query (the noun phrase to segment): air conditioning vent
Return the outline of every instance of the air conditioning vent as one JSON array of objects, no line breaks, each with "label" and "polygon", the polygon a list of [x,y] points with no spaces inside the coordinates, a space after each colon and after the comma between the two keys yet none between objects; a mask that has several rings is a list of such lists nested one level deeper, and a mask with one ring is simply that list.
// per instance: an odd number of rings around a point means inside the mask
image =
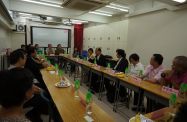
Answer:
[{"label": "air conditioning vent", "polygon": [[25,25],[21,24],[17,24],[19,25],[16,25],[16,31],[21,32],[25,32]]},{"label": "air conditioning vent", "polygon": [[63,4],[61,5],[64,7],[76,10],[87,11],[95,9],[105,5],[109,3],[109,0],[65,0]]}]

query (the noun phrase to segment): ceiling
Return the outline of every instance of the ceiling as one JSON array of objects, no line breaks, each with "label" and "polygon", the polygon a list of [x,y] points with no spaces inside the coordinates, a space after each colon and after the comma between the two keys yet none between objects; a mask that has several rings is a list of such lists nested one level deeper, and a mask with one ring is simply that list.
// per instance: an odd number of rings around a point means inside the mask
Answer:
[{"label": "ceiling", "polygon": [[[168,6],[176,8],[180,5],[180,3],[172,1],[173,0],[9,0],[10,7],[9,10],[19,12],[32,14],[33,16],[37,16],[56,17],[66,19],[70,18],[77,19],[86,20],[90,22],[108,23],[109,22],[118,20],[117,16],[136,15],[133,13],[138,13],[137,11],[142,11],[146,8],[146,12],[149,8],[150,10],[154,8],[154,10],[161,9],[160,5],[161,7],[162,5],[163,9],[167,9]],[[55,6],[50,6],[46,5],[45,4],[52,4]],[[35,4],[38,2],[42,3],[46,3],[44,4]],[[28,1],[35,1],[35,3],[31,2]],[[127,8],[127,11],[123,10]],[[187,3],[185,2],[186,3],[181,3],[183,4]]]}]

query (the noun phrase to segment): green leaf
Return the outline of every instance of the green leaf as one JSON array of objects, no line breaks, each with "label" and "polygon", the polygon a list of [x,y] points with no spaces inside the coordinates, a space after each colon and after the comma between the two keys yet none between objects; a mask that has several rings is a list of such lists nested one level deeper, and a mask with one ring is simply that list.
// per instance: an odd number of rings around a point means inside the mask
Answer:
[{"label": "green leaf", "polygon": [[92,98],[92,93],[88,90],[88,91],[86,95],[86,103],[90,103]]},{"label": "green leaf", "polygon": [[187,84],[186,83],[182,83],[180,86],[180,92],[187,92]]}]

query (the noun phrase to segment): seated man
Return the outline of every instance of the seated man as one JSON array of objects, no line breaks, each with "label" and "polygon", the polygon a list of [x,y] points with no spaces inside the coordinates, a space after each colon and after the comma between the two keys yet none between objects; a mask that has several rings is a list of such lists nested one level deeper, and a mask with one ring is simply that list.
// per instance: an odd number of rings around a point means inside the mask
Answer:
[{"label": "seated man", "polygon": [[46,90],[46,87],[43,80],[42,75],[40,71],[42,69],[48,66],[48,64],[46,63],[39,63],[35,60],[36,54],[37,54],[35,49],[34,47],[30,47],[27,52],[27,62],[26,60],[25,68],[29,69],[34,75],[35,77],[39,82],[38,86]]},{"label": "seated man", "polygon": [[[129,60],[131,64],[129,69],[129,73],[131,74],[139,77],[140,75],[140,78],[142,74],[139,74],[144,72],[144,67],[139,60],[139,58],[138,54],[134,53],[135,54],[132,54],[129,56]],[[135,111],[136,110],[137,110],[138,101],[139,94],[138,93],[134,92],[134,99],[133,104],[135,106],[131,109]],[[143,94],[140,94],[141,95],[140,99],[142,100],[139,100],[141,102],[139,104],[141,105],[143,101]]]},{"label": "seated man", "polygon": [[176,57],[175,57],[173,61],[172,68],[171,72],[167,72],[166,74],[166,72],[162,74],[162,77],[164,77],[164,79],[167,83],[171,83],[173,87],[173,88],[178,89],[179,89],[181,84],[183,83],[187,83],[187,57],[185,56],[178,56]]},{"label": "seated man", "polygon": [[48,55],[55,54],[53,47],[52,49],[52,44],[48,44],[48,49],[47,47],[46,54]]},{"label": "seated man", "polygon": [[24,113],[23,110],[23,106],[26,101],[30,100],[33,96],[33,85],[32,80],[33,82],[33,77],[31,72],[25,69],[21,68],[14,68],[14,69],[7,71],[1,71],[0,74],[0,105],[3,107],[0,107],[0,122],[32,122],[26,118]]},{"label": "seated man", "polygon": [[55,51],[55,55],[64,54],[65,52],[61,45],[62,44],[58,44],[56,50]]},{"label": "seated man", "polygon": [[[96,56],[95,55],[96,64],[100,66],[106,67],[106,62],[105,57],[102,53],[102,52],[101,48],[96,48],[95,52]],[[99,92],[99,87],[100,89],[99,85],[100,87],[100,82],[101,78],[99,78],[97,74],[92,73],[91,84],[91,86],[90,86],[93,91],[95,92]]]},{"label": "seated man", "polygon": [[[41,90],[38,86],[34,85],[36,84],[38,83],[36,83],[34,84],[33,85],[33,91],[35,95],[34,96],[34,97],[26,102],[25,101],[24,107],[33,107],[33,109],[26,114],[29,119],[33,121],[38,121],[38,122],[42,121],[40,117],[40,116],[43,112],[45,115],[48,110],[47,108],[48,108],[47,102],[42,98],[40,94]],[[10,54],[10,67],[7,69],[11,70],[17,68],[24,68],[24,66],[26,62],[27,59],[26,54],[22,49],[18,49],[14,51]],[[34,79],[33,80],[34,82]]]},{"label": "seated man", "polygon": [[150,65],[147,66],[143,75],[142,78],[143,79],[147,81],[149,81],[155,83],[159,82],[160,81],[162,72],[164,71],[164,67],[162,65],[163,60],[163,56],[160,54],[153,54],[153,55],[150,61]]},{"label": "seated man", "polygon": [[[125,70],[128,66],[128,60],[126,58],[126,54],[124,50],[122,49],[117,49],[116,51],[116,55],[118,59],[118,61],[114,68],[115,71],[120,72],[124,72],[125,74]],[[114,102],[115,90],[116,87],[114,86],[117,84],[109,83],[111,82],[107,79],[105,79],[105,87],[107,91],[107,100],[112,103]],[[126,97],[126,88],[122,86],[120,86],[120,89],[119,94],[121,99],[119,100],[124,101],[125,101]]]},{"label": "seated man", "polygon": [[[153,54],[153,56],[152,56],[150,61],[150,65],[147,66],[143,75],[142,78],[143,79],[150,82],[155,83],[160,83],[161,79],[161,75],[164,70],[164,67],[162,65],[163,60],[163,56],[160,54]],[[147,112],[150,112],[164,107],[166,107],[162,105],[158,103],[157,103],[154,101],[148,98],[146,99],[148,99],[147,106]]]},{"label": "seated man", "polygon": [[95,52],[96,56],[95,55],[97,65],[105,67],[107,66],[105,57],[102,53],[102,52],[101,48],[96,48]]}]

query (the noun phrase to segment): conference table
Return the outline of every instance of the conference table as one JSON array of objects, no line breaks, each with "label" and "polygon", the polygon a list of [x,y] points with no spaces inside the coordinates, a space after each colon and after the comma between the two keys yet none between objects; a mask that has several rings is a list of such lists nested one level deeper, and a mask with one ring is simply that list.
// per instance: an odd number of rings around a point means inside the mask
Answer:
[{"label": "conference table", "polygon": [[[44,81],[51,96],[56,106],[58,111],[62,118],[64,122],[85,122],[86,120],[84,119],[86,108],[84,102],[83,103],[85,96],[83,93],[79,92],[79,95],[80,99],[75,98],[74,94],[74,90],[73,85],[67,88],[57,88],[55,85],[55,83],[59,82],[60,80],[59,76],[55,74],[51,74],[45,69],[41,70],[41,71]],[[113,118],[109,115],[97,105],[93,102],[92,101],[91,107],[92,105],[91,109],[92,113],[91,116],[95,122],[114,122]]]},{"label": "conference table", "polygon": [[[73,56],[67,55],[63,55],[59,56],[61,57],[68,62],[72,62],[78,66],[85,68],[92,74],[93,73],[95,73],[102,77],[101,84],[100,86],[101,90],[99,91],[103,91],[102,90],[104,83],[104,78],[106,78],[110,79],[115,82],[116,82],[117,86],[116,90],[115,101],[113,109],[116,111],[117,107],[118,95],[119,91],[119,87],[120,85],[125,86],[125,87],[138,93],[139,93],[139,99],[140,97],[140,93],[143,93],[143,95],[166,106],[170,106],[169,105],[170,94],[166,93],[167,92],[162,91],[162,86],[159,84],[152,83],[148,81],[142,81],[140,82],[136,80],[130,76],[125,74],[125,77],[122,78],[118,77],[112,69],[106,68],[100,66],[96,66],[96,65],[83,60],[81,59],[71,57]],[[99,93],[99,97],[100,101],[102,97],[102,92],[100,92]],[[90,77],[90,81],[91,83],[91,79]],[[137,102],[140,103],[140,101]]]}]

